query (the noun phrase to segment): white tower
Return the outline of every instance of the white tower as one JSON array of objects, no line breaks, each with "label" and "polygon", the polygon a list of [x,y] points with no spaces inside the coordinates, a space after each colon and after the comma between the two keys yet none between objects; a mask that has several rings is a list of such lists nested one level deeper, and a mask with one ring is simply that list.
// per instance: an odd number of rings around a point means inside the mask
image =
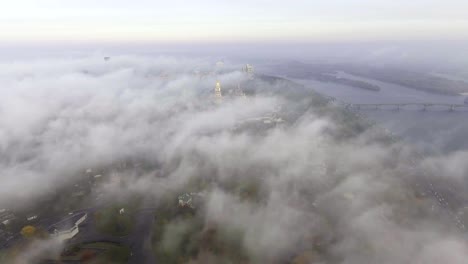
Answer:
[{"label": "white tower", "polygon": [[244,68],[243,67],[243,72],[244,72],[249,76],[247,77],[251,80],[254,79],[254,67],[251,65],[250,64],[246,64]]}]

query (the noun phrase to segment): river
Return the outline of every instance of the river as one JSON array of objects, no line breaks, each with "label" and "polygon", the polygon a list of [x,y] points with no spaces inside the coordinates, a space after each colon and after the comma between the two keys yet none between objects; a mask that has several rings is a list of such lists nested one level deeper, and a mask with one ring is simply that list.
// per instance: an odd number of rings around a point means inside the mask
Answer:
[{"label": "river", "polygon": [[[429,154],[446,154],[456,151],[468,150],[468,111],[460,111],[450,112],[446,109],[439,109],[427,111],[423,111],[419,109],[410,109],[397,111],[387,110],[359,110],[359,112],[365,115],[404,140],[414,145],[422,152]],[[308,79],[291,79],[294,81],[314,90],[319,93],[339,99],[341,101],[349,103],[444,103],[463,104],[465,96],[449,96],[430,93],[401,86],[339,72],[337,76],[358,80],[362,80],[380,86],[381,90],[376,92],[348,86],[330,83],[325,83]]]}]

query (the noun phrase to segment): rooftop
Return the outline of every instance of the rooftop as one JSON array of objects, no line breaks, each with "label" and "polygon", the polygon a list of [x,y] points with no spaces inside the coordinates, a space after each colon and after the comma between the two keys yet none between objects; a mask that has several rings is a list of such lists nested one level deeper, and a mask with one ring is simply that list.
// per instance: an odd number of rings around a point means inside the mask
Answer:
[{"label": "rooftop", "polygon": [[61,231],[68,230],[75,226],[75,225],[79,219],[80,219],[87,214],[85,213],[80,213],[73,215],[64,219],[57,223],[49,227],[48,230],[49,232],[53,232],[56,230],[60,232]]}]

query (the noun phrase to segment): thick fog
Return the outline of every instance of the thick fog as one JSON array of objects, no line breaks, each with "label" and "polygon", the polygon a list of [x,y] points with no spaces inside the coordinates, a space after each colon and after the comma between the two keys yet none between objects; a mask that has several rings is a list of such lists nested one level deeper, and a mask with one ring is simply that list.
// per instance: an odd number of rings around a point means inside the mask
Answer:
[{"label": "thick fog", "polygon": [[[115,172],[125,184],[116,185],[111,182],[102,188],[110,195],[123,196],[127,193],[140,193],[157,201],[169,193],[183,190],[192,180],[209,180],[203,212],[207,227],[214,225],[241,232],[241,244],[251,259],[258,263],[276,263],[309,250],[314,251],[317,257],[311,263],[381,264],[408,263],[414,264],[465,263],[468,258],[468,245],[450,213],[439,207],[432,197],[418,195],[413,187],[420,181],[430,180],[457,184],[466,180],[468,169],[465,163],[468,153],[460,152],[448,157],[434,157],[422,159],[406,144],[391,140],[379,128],[363,126],[366,122],[334,106],[314,105],[316,94],[305,92],[303,99],[293,100],[287,95],[286,83],[257,80],[255,84],[262,92],[246,99],[225,100],[222,104],[214,104],[212,96],[217,79],[228,88],[248,78],[238,70],[241,66],[226,62],[223,69],[216,69],[213,61],[202,59],[151,58],[116,56],[105,62],[100,55],[75,59],[26,60],[21,62],[0,64],[0,207],[12,208],[33,204],[35,200],[71,184],[89,168],[117,167],[120,163],[130,161],[149,165],[147,170],[127,169]],[[242,120],[267,115],[279,108],[286,111],[304,109],[292,120],[286,120],[284,125],[258,131],[235,129]],[[226,186],[246,184],[255,188],[256,200],[245,200]],[[207,251],[191,261],[195,263],[221,263],[219,259]],[[163,242],[170,248],[174,243],[169,234]],[[214,72],[201,78],[195,72]],[[280,90],[282,94],[268,93]],[[459,193],[464,198],[462,186]]]}]

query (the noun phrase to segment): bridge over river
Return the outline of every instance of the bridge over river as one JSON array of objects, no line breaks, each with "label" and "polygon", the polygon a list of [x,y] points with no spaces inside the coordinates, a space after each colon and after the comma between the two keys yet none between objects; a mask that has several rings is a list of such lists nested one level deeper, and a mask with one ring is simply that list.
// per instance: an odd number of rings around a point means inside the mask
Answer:
[{"label": "bridge over river", "polygon": [[434,111],[448,111],[452,112],[459,111],[464,111],[468,112],[468,104],[442,103],[411,102],[401,103],[350,103],[341,101],[333,97],[328,96],[324,96],[329,102],[333,102],[343,106],[348,109],[361,110],[411,110]]},{"label": "bridge over river", "polygon": [[430,111],[428,110],[437,111],[445,110],[448,111],[468,111],[468,104],[461,104],[439,103],[372,103],[362,104],[348,103],[344,103],[345,108],[351,109],[366,110],[415,110]]}]

